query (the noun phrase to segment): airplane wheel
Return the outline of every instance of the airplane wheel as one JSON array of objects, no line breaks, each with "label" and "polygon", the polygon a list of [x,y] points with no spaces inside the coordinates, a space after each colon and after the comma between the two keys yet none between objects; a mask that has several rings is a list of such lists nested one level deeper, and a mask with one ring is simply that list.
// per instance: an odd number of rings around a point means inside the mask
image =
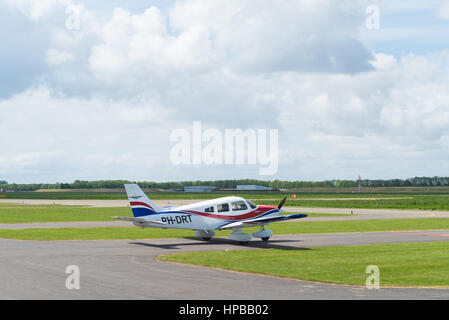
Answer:
[{"label": "airplane wheel", "polygon": [[269,237],[263,237],[265,238],[261,238],[263,242],[269,242],[267,241],[271,238]]},{"label": "airplane wheel", "polygon": [[212,238],[203,237],[202,240],[206,241],[210,241],[211,239]]}]

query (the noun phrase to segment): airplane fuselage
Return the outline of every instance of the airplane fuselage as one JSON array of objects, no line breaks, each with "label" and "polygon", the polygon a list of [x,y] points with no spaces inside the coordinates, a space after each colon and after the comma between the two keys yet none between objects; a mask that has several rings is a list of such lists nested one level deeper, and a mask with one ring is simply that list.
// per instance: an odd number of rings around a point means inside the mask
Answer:
[{"label": "airplane fuselage", "polygon": [[[148,214],[147,207],[144,203],[131,203],[133,209],[137,212],[141,211],[144,219],[161,222],[167,224],[162,228],[181,229],[204,230],[216,230],[232,222],[249,220],[254,218],[278,216],[281,211],[275,206],[257,206],[251,207],[251,203],[242,198],[236,197],[225,197],[196,203],[191,205],[187,205],[174,208],[164,208],[156,214]],[[149,223],[149,227],[156,226]]]}]

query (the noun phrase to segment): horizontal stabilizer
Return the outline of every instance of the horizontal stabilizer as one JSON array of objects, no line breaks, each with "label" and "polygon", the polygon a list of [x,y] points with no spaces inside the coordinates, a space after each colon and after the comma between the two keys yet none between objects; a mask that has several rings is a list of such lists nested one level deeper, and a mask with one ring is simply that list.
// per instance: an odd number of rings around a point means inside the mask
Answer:
[{"label": "horizontal stabilizer", "polygon": [[165,225],[167,224],[159,221],[149,220],[148,220],[141,218],[123,217],[118,217],[120,216],[112,218],[123,221],[127,221],[135,223],[141,225],[139,224],[144,224],[161,225]]},{"label": "horizontal stabilizer", "polygon": [[275,222],[285,221],[289,220],[306,218],[308,216],[304,214],[293,214],[291,215],[272,217],[266,217],[258,218],[250,220],[234,222],[225,225],[219,228],[219,229],[223,230],[224,229],[228,229],[240,227],[251,227],[270,223]]}]

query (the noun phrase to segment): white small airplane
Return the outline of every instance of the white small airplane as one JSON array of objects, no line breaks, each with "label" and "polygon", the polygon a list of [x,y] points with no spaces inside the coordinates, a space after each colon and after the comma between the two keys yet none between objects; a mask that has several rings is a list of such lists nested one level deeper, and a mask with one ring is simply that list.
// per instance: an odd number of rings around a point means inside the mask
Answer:
[{"label": "white small airplane", "polygon": [[[275,222],[305,218],[306,214],[278,215],[284,211],[282,208],[287,198],[284,198],[278,206],[258,206],[249,201],[239,197],[226,197],[175,207],[168,207],[158,208],[146,195],[137,184],[126,184],[125,188],[132,210],[134,218],[128,217],[115,217],[116,219],[133,222],[134,225],[144,228],[148,227],[168,229],[189,229],[195,231],[195,235],[207,241],[215,236],[215,230],[221,230],[232,229],[233,231],[229,236],[229,238],[242,244],[248,243],[253,237],[262,239],[265,243],[273,235],[272,231],[265,229],[265,225]],[[254,227],[259,225],[261,229],[251,235],[242,232],[242,228]]]}]

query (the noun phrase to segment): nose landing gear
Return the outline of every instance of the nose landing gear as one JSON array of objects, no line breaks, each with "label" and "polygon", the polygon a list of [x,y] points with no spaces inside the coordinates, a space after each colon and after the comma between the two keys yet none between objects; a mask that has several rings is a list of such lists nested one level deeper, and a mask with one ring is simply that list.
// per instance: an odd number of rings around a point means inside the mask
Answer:
[{"label": "nose landing gear", "polygon": [[267,242],[273,234],[272,231],[268,230],[265,229],[264,226],[262,226],[260,231],[253,233],[252,236],[256,238],[261,238],[262,241]]}]

